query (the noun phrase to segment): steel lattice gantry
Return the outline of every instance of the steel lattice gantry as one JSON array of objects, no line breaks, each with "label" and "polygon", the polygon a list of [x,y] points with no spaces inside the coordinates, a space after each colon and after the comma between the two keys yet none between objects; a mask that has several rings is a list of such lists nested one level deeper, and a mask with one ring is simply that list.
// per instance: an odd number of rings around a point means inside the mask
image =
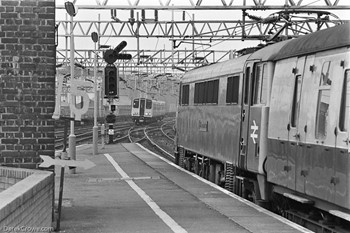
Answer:
[{"label": "steel lattice gantry", "polygon": [[[349,4],[347,0],[322,0],[318,1],[302,0],[250,0],[184,0],[180,1],[176,0],[160,0],[156,1],[146,0],[95,0],[95,4],[85,5],[86,0],[73,0],[73,3],[77,5],[82,9],[101,9],[105,8],[109,9],[113,8],[118,9],[158,9],[169,10],[173,9],[188,10],[198,10],[196,9],[205,10],[228,9],[258,9],[265,10],[267,9],[280,10],[288,8],[293,9],[299,9],[302,7],[305,9],[319,10],[340,9],[350,9]],[[58,5],[57,8],[65,9],[63,5]]]},{"label": "steel lattice gantry", "polygon": [[[173,50],[142,50],[138,48],[132,49],[128,48],[127,52],[132,54],[133,58],[129,61],[116,61],[125,68],[133,70],[137,67],[145,70],[166,70],[176,68],[180,70],[187,70],[197,66],[228,59],[232,53],[228,51],[203,50],[199,51],[179,49],[182,43],[204,43],[209,45],[215,41],[232,40],[247,40],[276,41],[287,38],[291,38],[306,34],[344,22],[328,10],[339,10],[350,9],[349,1],[344,0],[305,1],[285,0],[283,5],[273,5],[273,0],[233,0],[227,1],[223,0],[197,1],[188,0],[187,4],[176,5],[178,1],[155,1],[158,5],[147,5],[150,1],[142,0],[130,1],[95,0],[96,5],[82,5],[86,1],[73,1],[82,10],[98,10],[111,15],[111,21],[95,20],[74,20],[73,25],[73,32],[75,37],[86,37],[89,41],[91,32],[97,32],[100,37],[135,38],[139,39],[150,38],[168,38],[173,41]],[[157,10],[173,10],[180,14],[179,10],[238,10],[242,12],[239,20],[189,20],[183,15],[183,20],[159,20]],[[76,61],[90,67],[93,63],[92,49],[75,50]],[[69,20],[57,20],[57,37],[69,37],[70,33]],[[130,11],[130,18],[125,21],[117,19],[113,13],[116,9]],[[65,49],[57,49],[57,63],[68,63]],[[253,15],[249,10],[256,11],[275,10],[276,12],[264,18]],[[145,16],[145,11],[155,11],[154,16],[150,17]],[[62,5],[57,5],[57,10],[64,9]],[[140,13],[141,17],[135,17],[134,12]],[[104,60],[100,59],[97,61],[102,65]],[[116,3],[119,5],[111,5]]]},{"label": "steel lattice gantry", "polygon": [[[176,73],[185,71],[200,66],[221,61],[226,60],[231,56],[235,56],[233,51],[203,50],[196,50],[194,54],[189,50],[147,50],[125,50],[125,52],[133,55],[131,60],[117,60],[118,66],[128,72],[141,69],[142,72],[157,73],[166,73],[173,69]],[[75,50],[75,60],[78,66],[93,67],[94,65],[93,55],[94,51],[90,50]],[[69,57],[65,56],[66,50],[57,50],[56,52],[57,64],[61,65],[64,64],[69,64]],[[103,67],[107,64],[99,53],[97,60],[97,67]]]}]

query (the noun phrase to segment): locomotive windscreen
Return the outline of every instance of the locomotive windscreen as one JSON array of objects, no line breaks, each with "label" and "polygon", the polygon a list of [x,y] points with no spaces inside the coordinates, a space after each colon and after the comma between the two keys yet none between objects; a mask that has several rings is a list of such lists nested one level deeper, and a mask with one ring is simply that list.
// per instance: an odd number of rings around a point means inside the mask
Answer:
[{"label": "locomotive windscreen", "polygon": [[133,103],[133,108],[138,108],[139,106],[139,99],[135,99]]}]

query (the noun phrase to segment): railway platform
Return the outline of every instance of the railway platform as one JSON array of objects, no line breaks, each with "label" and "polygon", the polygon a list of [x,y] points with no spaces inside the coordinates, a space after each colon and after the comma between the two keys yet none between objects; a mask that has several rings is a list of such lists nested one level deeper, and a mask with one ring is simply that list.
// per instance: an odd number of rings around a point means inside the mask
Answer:
[{"label": "railway platform", "polygon": [[[76,174],[65,173],[63,201],[60,232],[71,233],[82,232],[86,233],[153,232],[230,232],[241,233],[245,232],[278,233],[310,232],[310,231],[263,209],[211,183],[168,162],[164,159],[137,144],[130,143],[106,145],[104,149],[99,149],[99,155],[92,156],[92,145],[77,146],[77,160],[83,160],[88,159],[97,165],[87,170],[76,168]],[[56,200],[58,196],[59,172],[56,172]]]}]

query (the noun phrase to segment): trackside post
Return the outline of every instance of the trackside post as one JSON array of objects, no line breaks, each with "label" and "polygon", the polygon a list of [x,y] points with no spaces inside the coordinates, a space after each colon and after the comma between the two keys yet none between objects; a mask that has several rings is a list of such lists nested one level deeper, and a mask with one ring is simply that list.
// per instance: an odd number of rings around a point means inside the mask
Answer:
[{"label": "trackside post", "polygon": [[105,140],[105,124],[102,124],[101,127],[101,134],[102,138],[101,141],[102,145],[102,149],[103,149],[105,145],[104,146]]}]

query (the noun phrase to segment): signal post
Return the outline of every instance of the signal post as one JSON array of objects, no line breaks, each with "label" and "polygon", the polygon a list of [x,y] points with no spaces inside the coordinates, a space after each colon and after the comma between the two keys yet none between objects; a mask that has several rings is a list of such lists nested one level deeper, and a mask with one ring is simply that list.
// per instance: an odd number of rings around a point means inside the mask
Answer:
[{"label": "signal post", "polygon": [[131,54],[120,54],[121,50],[125,48],[127,44],[127,41],[122,41],[115,49],[111,49],[107,50],[104,54],[104,59],[107,63],[105,70],[105,96],[109,101],[111,113],[105,117],[108,124],[108,132],[109,138],[108,142],[109,144],[113,143],[114,133],[113,126],[116,120],[116,116],[112,113],[115,111],[115,105],[113,105],[113,100],[119,97],[119,77],[118,70],[114,63],[117,59],[123,59],[123,60],[132,58]]}]

